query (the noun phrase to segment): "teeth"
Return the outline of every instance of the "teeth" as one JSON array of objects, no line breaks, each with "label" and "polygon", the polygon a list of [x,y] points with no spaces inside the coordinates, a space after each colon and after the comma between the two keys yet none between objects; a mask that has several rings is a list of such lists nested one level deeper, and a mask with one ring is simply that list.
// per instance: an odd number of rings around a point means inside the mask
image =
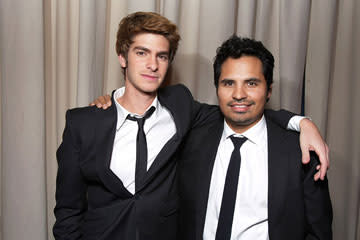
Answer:
[{"label": "teeth", "polygon": [[235,105],[232,107],[242,108],[246,108],[248,106],[246,105]]}]

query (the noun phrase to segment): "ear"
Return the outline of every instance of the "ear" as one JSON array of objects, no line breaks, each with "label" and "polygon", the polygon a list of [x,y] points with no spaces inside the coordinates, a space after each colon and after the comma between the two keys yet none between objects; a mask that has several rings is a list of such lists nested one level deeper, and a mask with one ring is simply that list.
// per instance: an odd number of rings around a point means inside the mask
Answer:
[{"label": "ear", "polygon": [[127,61],[125,57],[121,54],[118,56],[120,64],[122,68],[126,68],[127,66]]},{"label": "ear", "polygon": [[270,99],[272,92],[272,83],[269,87],[267,94],[266,102],[267,100],[267,103]]}]

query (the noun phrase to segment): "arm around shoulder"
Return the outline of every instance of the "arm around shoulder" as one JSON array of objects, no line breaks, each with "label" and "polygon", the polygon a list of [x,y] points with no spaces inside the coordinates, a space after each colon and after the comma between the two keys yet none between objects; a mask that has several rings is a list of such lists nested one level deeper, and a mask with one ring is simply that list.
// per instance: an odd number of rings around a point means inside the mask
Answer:
[{"label": "arm around shoulder", "polygon": [[279,110],[277,110],[265,109],[265,113],[268,118],[269,118],[273,121],[280,126],[285,129],[287,129],[288,124],[291,118],[296,115],[296,114],[289,111],[283,109]]}]

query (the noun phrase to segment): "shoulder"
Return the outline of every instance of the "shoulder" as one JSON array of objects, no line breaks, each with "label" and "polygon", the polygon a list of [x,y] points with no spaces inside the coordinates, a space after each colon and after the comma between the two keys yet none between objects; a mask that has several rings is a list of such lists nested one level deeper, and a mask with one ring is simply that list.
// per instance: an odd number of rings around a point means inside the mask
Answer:
[{"label": "shoulder", "polygon": [[94,126],[99,123],[98,122],[103,120],[109,116],[116,116],[116,111],[113,103],[111,107],[105,110],[100,108],[98,108],[95,106],[91,106],[74,108],[67,110],[66,115],[66,122],[72,126],[81,129]]},{"label": "shoulder", "polygon": [[[210,121],[207,121],[202,124],[192,127],[188,134],[187,133],[186,141],[187,143],[194,142],[199,144],[200,145],[206,143],[209,139],[214,137],[216,138],[220,136],[221,136],[223,129],[224,125],[224,121],[223,117],[219,116],[218,118],[215,118]],[[192,144],[187,144],[190,145],[194,145]],[[194,146],[196,145],[197,146],[195,143]]]},{"label": "shoulder", "polygon": [[187,97],[193,99],[192,95],[190,91],[185,85],[181,84],[175,84],[177,85],[172,85],[160,88],[158,93],[160,97]]},{"label": "shoulder", "polygon": [[181,84],[169,86],[159,89],[158,94],[158,98],[160,103],[165,107],[170,110],[174,118],[181,119],[185,127],[191,122],[192,111],[196,104],[196,102],[193,98],[188,88]]},{"label": "shoulder", "polygon": [[270,118],[268,117],[266,113],[265,112],[265,117],[267,129],[268,137],[268,142],[275,142],[281,145],[283,149],[287,149],[289,151],[294,151],[299,152],[300,150],[299,133],[291,130],[285,129],[280,126]]},{"label": "shoulder", "polygon": [[72,123],[81,122],[85,122],[89,120],[94,118],[96,114],[95,113],[97,110],[98,109],[94,106],[89,106],[87,107],[80,107],[69,109],[67,110],[66,115],[66,120],[72,122]]}]

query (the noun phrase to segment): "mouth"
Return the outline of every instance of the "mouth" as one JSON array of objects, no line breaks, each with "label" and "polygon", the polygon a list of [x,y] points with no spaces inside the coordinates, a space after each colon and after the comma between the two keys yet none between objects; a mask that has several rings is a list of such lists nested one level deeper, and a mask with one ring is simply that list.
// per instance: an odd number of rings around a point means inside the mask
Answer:
[{"label": "mouth", "polygon": [[155,81],[159,79],[159,76],[155,75],[147,74],[141,74],[142,77],[151,81]]},{"label": "mouth", "polygon": [[246,103],[245,103],[232,102],[227,105],[231,108],[232,111],[239,113],[243,113],[248,112],[253,104],[253,103],[250,102]]}]

